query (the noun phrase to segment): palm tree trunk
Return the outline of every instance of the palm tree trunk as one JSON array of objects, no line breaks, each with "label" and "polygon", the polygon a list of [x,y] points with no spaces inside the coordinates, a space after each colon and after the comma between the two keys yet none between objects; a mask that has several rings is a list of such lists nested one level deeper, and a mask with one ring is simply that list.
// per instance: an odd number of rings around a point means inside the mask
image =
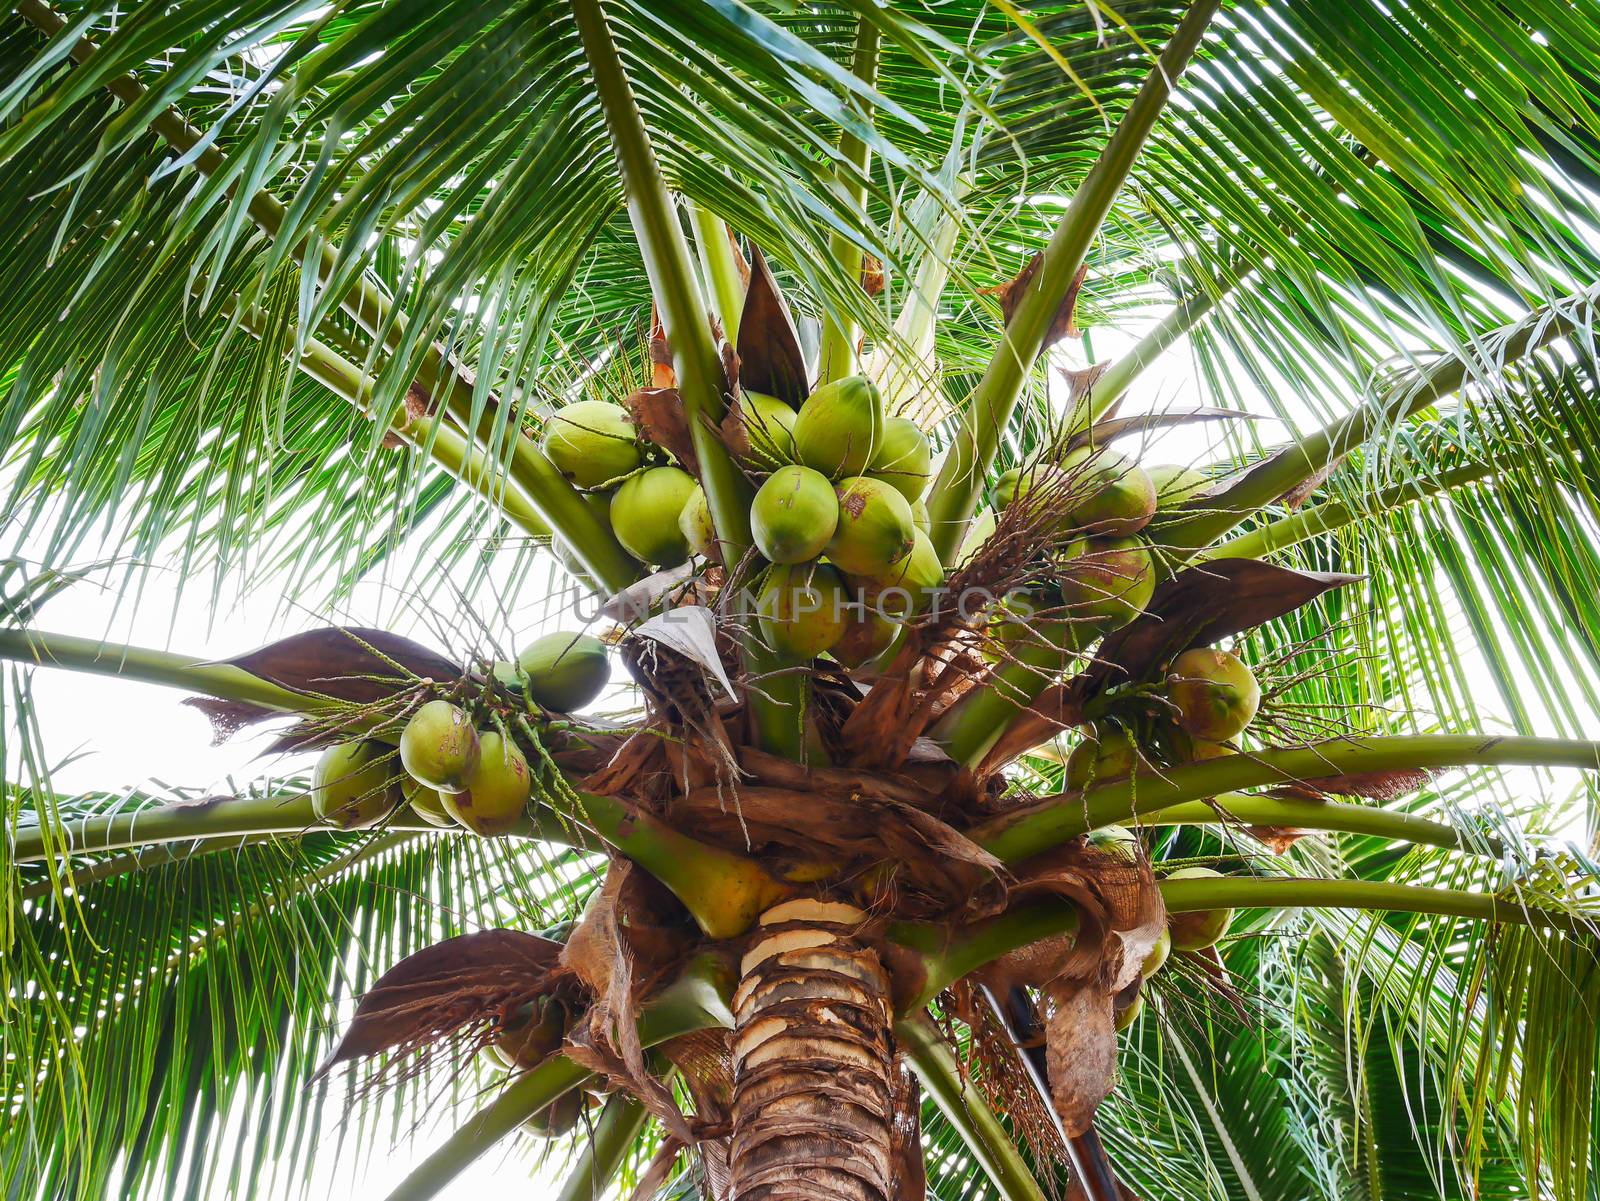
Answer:
[{"label": "palm tree trunk", "polygon": [[898,1196],[893,1166],[894,1052],[888,977],[875,951],[854,935],[865,915],[848,905],[797,899],[774,907],[763,914],[752,946],[744,958],[733,1004],[735,1020],[730,1193],[733,1201],[894,1201]]}]

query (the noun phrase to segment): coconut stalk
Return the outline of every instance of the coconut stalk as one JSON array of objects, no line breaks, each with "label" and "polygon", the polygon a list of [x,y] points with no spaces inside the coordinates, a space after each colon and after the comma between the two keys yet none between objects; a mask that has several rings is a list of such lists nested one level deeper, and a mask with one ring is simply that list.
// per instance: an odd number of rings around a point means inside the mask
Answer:
[{"label": "coconut stalk", "polygon": [[[568,1092],[587,1083],[594,1075],[562,1055],[557,1055],[514,1079],[492,1102],[460,1126],[389,1196],[388,1201],[425,1201],[436,1196],[488,1150],[531,1117]],[[714,955],[704,955],[690,962],[675,980],[642,1007],[637,1028],[641,1046],[649,1048],[667,1040],[706,1029],[732,1026],[727,997],[732,982],[726,964]]]},{"label": "coconut stalk", "polygon": [[[818,384],[826,384],[856,373],[857,326],[847,315],[828,310],[824,316],[820,342],[817,374]],[[852,170],[841,169],[838,176],[841,194],[853,212],[863,212],[866,198],[866,179],[870,150],[862,139],[848,129],[842,129],[839,141],[839,156]],[[858,20],[852,72],[867,88],[875,88],[879,64],[880,32],[873,22],[863,17]],[[847,281],[847,287],[859,287],[864,254],[858,244],[841,232],[835,231],[830,238],[830,255]]]},{"label": "coconut stalk", "polygon": [[1309,539],[1497,475],[1502,466],[1491,461],[1454,468],[1431,477],[1403,483],[1375,492],[1355,503],[1333,500],[1307,507],[1293,514],[1267,523],[1208,549],[1202,558],[1261,558]]},{"label": "coconut stalk", "polygon": [[931,1099],[956,1131],[1004,1201],[1045,1201],[1045,1194],[1022,1157],[1011,1136],[956,1059],[943,1038],[923,1016],[903,1020],[894,1027],[898,1044]]},{"label": "coconut stalk", "polygon": [[921,960],[915,986],[909,988],[902,982],[896,1010],[907,1019],[921,1012],[947,987],[993,960],[1042,940],[1077,934],[1080,918],[1077,907],[1063,898],[1052,898],[1020,905],[1001,915],[954,929],[943,923],[897,922],[890,924],[886,936],[892,942],[915,953]]},{"label": "coconut stalk", "polygon": [[1197,48],[1221,0],[1194,0],[1093,166],[1085,176],[1042,254],[979,384],[966,403],[957,432],[927,499],[934,545],[942,561],[949,563],[961,542],[998,445],[1059,308],[1166,103],[1173,86]]},{"label": "coconut stalk", "polygon": [[930,731],[930,735],[957,762],[975,767],[1002,736],[1009,724],[1055,681],[1071,658],[1094,638],[1093,631],[1084,623],[1056,620],[1041,623],[1026,642],[1008,649],[1008,654],[979,685],[960,698]]},{"label": "coconut stalk", "polygon": [[617,1092],[607,1101],[582,1153],[553,1201],[599,1201],[607,1193],[625,1158],[644,1130],[649,1115],[643,1104],[626,1094]]},{"label": "coconut stalk", "polygon": [[[1330,467],[1386,426],[1405,419],[1458,391],[1471,379],[1473,364],[1460,354],[1445,354],[1411,376],[1407,386],[1394,385],[1348,415],[1297,441],[1251,468],[1226,490],[1194,503],[1195,515],[1162,528],[1162,544],[1181,555],[1192,555],[1264,507]],[[1519,321],[1478,340],[1498,347],[1493,368],[1497,371],[1574,331],[1575,319],[1555,304],[1540,308]]]},{"label": "coconut stalk", "polygon": [[701,205],[690,202],[687,206],[695,237],[697,257],[710,295],[711,307],[722,329],[725,341],[736,346],[746,287],[730,229],[722,219]]},{"label": "coconut stalk", "polygon": [[1372,805],[1228,792],[1202,800],[1173,805],[1142,815],[1141,826],[1242,824],[1263,827],[1288,828],[1353,834],[1500,858],[1505,847],[1499,838],[1471,833],[1409,813],[1397,812]]},{"label": "coconut stalk", "polygon": [[1477,766],[1522,765],[1600,770],[1600,743],[1578,740],[1482,735],[1419,735],[1335,740],[1308,746],[1233,755],[1138,775],[1081,792],[1062,793],[981,824],[966,832],[972,839],[1004,861],[1013,863],[1054,847],[1082,833],[1179,804],[1242,789],[1292,783],[1345,774],[1426,771]]}]

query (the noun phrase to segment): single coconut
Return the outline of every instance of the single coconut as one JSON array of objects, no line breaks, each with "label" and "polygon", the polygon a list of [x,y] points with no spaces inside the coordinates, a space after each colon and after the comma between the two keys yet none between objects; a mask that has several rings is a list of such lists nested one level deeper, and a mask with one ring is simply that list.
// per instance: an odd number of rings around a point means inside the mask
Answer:
[{"label": "single coconut", "polygon": [[945,573],[937,553],[927,534],[913,528],[913,547],[911,553],[904,558],[881,580],[862,581],[863,591],[872,598],[875,609],[888,617],[903,620],[915,613],[923,612],[939,599],[939,592],[944,583]]},{"label": "single coconut", "polygon": [[1179,725],[1192,738],[1214,743],[1233,738],[1242,732],[1255,716],[1260,704],[1260,686],[1250,668],[1230,652],[1207,648],[1196,648],[1182,653],[1173,660],[1168,673],[1166,687],[1168,699],[1175,708]]},{"label": "single coconut", "polygon": [[542,446],[545,454],[559,470],[581,488],[594,489],[618,479],[637,469],[642,461],[636,428],[620,406],[605,401],[589,400],[569,404],[546,419],[542,436]]},{"label": "single coconut", "polygon": [[914,525],[925,534],[931,535],[931,518],[925,501],[919,498],[913,501],[911,505]]},{"label": "single coconut", "polygon": [[1142,1013],[1144,1006],[1144,1001],[1142,993],[1135,995],[1130,1003],[1116,1012],[1114,1018],[1114,1027],[1117,1032],[1123,1032],[1130,1028]]},{"label": "single coconut", "polygon": [[833,648],[841,638],[853,615],[854,605],[837,570],[825,564],[808,563],[793,565],[780,565],[770,568],[757,601],[757,616],[763,637],[779,656],[790,662],[807,662]]},{"label": "single coconut", "polygon": [[901,416],[885,420],[881,444],[872,457],[869,468],[871,474],[893,485],[910,502],[917,502],[925,491],[932,466],[932,450],[924,432],[912,421]]},{"label": "single coconut", "polygon": [[1211,481],[1207,476],[1190,468],[1177,465],[1163,464],[1150,467],[1147,471],[1156,492],[1158,510],[1170,509],[1183,504],[1209,485]]},{"label": "single coconut", "polygon": [[1173,943],[1170,929],[1164,928],[1141,966],[1141,972],[1144,979],[1149,980],[1165,965],[1171,954]]},{"label": "single coconut", "polygon": [[794,427],[794,442],[799,461],[833,479],[861,475],[883,442],[884,422],[881,396],[876,386],[862,376],[852,376],[818,388],[802,405]]},{"label": "single coconut", "polygon": [[909,504],[897,490],[882,481],[862,476],[846,478],[836,486],[839,513],[836,530],[826,549],[828,558],[843,571],[877,581],[890,578],[895,567],[913,551],[917,532]]},{"label": "single coconut", "polygon": [[443,802],[443,795],[434,789],[407,776],[402,779],[402,792],[405,800],[415,814],[430,825],[443,828],[451,827],[454,823]]},{"label": "single coconut", "polygon": [[898,624],[879,613],[872,604],[864,602],[853,614],[839,640],[830,650],[833,657],[851,669],[859,668],[877,658],[892,645],[900,629]]},{"label": "single coconut", "polygon": [[769,470],[796,461],[794,434],[797,412],[781,399],[763,393],[745,391],[741,393],[740,408],[750,445],[748,461],[761,468]]},{"label": "single coconut", "polygon": [[1092,538],[1078,540],[1067,548],[1059,579],[1062,599],[1070,618],[1092,622],[1101,634],[1124,626],[1146,608],[1154,592],[1155,574],[1149,548],[1137,538]]},{"label": "single coconut", "polygon": [[808,467],[789,465],[780,468],[765,481],[755,495],[751,509],[751,525],[753,540],[760,553],[774,564],[795,564],[816,558],[828,545],[838,525],[840,506],[832,484],[823,474]]},{"label": "single coconut", "polygon": [[460,792],[479,760],[480,748],[468,714],[459,707],[441,699],[435,699],[421,706],[405,725],[400,738],[400,757],[406,772],[419,782],[444,792]]},{"label": "single coconut", "polygon": [[347,830],[372,827],[404,801],[399,778],[389,760],[390,748],[380,743],[362,740],[337,744],[324,751],[314,767],[312,779],[313,811],[319,821]]},{"label": "single coconut", "polygon": [[561,1047],[566,1034],[568,1017],[565,1006],[553,998],[541,997],[537,1001],[520,1007],[494,1045],[500,1052],[507,1066],[527,1069],[536,1067]]},{"label": "single coconut", "polygon": [[1127,777],[1135,771],[1142,758],[1134,741],[1122,727],[1106,726],[1089,735],[1074,748],[1065,764],[1064,781],[1068,789],[1079,790]]},{"label": "single coconut", "polygon": [[1148,524],[1156,511],[1156,492],[1150,477],[1132,460],[1105,447],[1081,447],[1068,453],[1060,465],[1068,481],[1065,528],[1082,529],[1096,535],[1124,537],[1134,534]]},{"label": "single coconut", "polygon": [[721,563],[720,547],[717,540],[714,522],[703,487],[697,483],[679,515],[679,529],[692,552],[711,562]]},{"label": "single coconut", "polygon": [[445,807],[459,824],[484,836],[504,833],[514,828],[525,812],[532,789],[531,771],[520,749],[496,731],[485,731],[477,734],[481,752],[479,762],[463,791],[443,796]]},{"label": "single coconut", "polygon": [[1032,508],[1041,511],[1057,509],[1072,496],[1067,477],[1060,468],[1052,464],[1035,461],[1003,472],[992,489],[995,511],[1004,512],[1017,502],[1019,497],[1031,498]]},{"label": "single coconut", "polygon": [[658,567],[675,567],[688,559],[689,545],[679,524],[679,517],[695,489],[697,483],[688,473],[676,467],[663,466],[649,469],[632,476],[619,487],[611,500],[610,515],[613,530],[618,540],[627,551],[642,562]]},{"label": "single coconut", "polygon": [[560,713],[573,712],[593,702],[605,688],[610,676],[610,665],[606,645],[593,635],[557,632],[539,637],[519,654],[519,667],[525,678],[525,694],[545,709]]},{"label": "single coconut", "polygon": [[[1172,948],[1181,951],[1198,951],[1214,946],[1226,933],[1234,916],[1232,908],[1168,914]],[[1198,879],[1221,879],[1223,874],[1204,867],[1189,867],[1171,871],[1165,880]]]}]

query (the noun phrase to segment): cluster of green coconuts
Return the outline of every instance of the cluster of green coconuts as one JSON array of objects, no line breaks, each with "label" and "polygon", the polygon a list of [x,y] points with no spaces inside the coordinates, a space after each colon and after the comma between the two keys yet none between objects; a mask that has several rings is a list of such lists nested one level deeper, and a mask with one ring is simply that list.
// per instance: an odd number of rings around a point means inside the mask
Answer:
[{"label": "cluster of green coconuts", "polygon": [[[785,660],[803,662],[829,652],[851,667],[882,653],[895,636],[895,617],[910,613],[944,578],[943,568],[928,536],[928,516],[921,498],[931,475],[932,450],[923,432],[909,418],[885,416],[881,394],[866,377],[852,376],[821,386],[797,410],[779,398],[745,390],[739,402],[750,445],[742,465],[763,479],[751,504],[752,542],[768,564],[757,598],[758,619],[766,642]],[[685,470],[673,465],[647,466],[637,431],[619,405],[586,400],[560,409],[546,424],[542,444],[546,455],[576,486],[606,500],[606,515],[621,546],[641,561],[658,569],[684,563],[692,553],[718,562],[718,547],[705,492]],[[864,603],[884,596],[882,605]]]},{"label": "cluster of green coconuts", "polygon": [[[1258,712],[1261,696],[1259,682],[1247,664],[1230,651],[1196,647],[1173,658],[1160,689],[1164,701],[1160,742],[1173,752],[1166,757],[1178,762],[1193,762],[1238,753],[1230,743],[1245,731]],[[1079,791],[1128,777],[1143,766],[1149,768],[1151,757],[1123,726],[1107,724],[1091,730],[1070,754],[1065,765],[1066,788]],[[1163,965],[1173,950],[1198,951],[1211,947],[1225,935],[1234,917],[1231,908],[1169,915],[1168,925],[1143,967],[1146,981]],[[1097,831],[1092,839],[1103,848],[1133,854],[1139,848],[1136,834],[1124,826],[1110,826]],[[1140,993],[1116,1012],[1117,1029],[1126,1029],[1138,1018],[1144,1003]],[[1221,873],[1196,865],[1167,872],[1165,879],[1218,878]]]},{"label": "cluster of green coconuts", "polygon": [[[524,815],[534,782],[523,750],[499,728],[480,728],[468,708],[441,698],[427,701],[411,714],[398,737],[400,770],[396,770],[394,746],[373,738],[338,743],[323,752],[312,773],[313,808],[320,821],[345,829],[367,828],[379,823],[403,805],[430,824],[441,827],[460,826],[486,836],[510,831]],[[495,684],[505,699],[531,703],[535,715],[572,712],[593,702],[608,683],[609,667],[605,645],[590,635],[556,632],[537,639],[514,662],[494,666]]]}]

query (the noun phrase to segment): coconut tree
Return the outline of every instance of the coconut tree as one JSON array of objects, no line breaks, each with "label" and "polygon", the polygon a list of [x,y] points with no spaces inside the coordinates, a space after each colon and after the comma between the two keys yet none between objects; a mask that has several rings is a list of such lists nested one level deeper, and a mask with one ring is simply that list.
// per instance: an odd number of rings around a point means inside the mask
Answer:
[{"label": "coconut tree", "polygon": [[[0,23],[0,203],[8,239],[0,298],[8,531],[3,973],[6,1196],[283,1194],[311,1157],[420,1139],[428,1152],[394,1197],[438,1196],[475,1159],[512,1140],[570,1160],[560,1194],[723,1198],[1595,1196],[1599,984],[1591,846],[1600,575],[1595,346],[1600,21],[1587,0],[1480,3],[789,4],[610,0],[201,0],[123,7],[22,0]],[[63,669],[184,689],[224,739],[267,722],[288,771],[221,797],[58,793],[28,693],[33,671]],[[453,589],[485,605],[435,622],[437,649],[379,627],[322,625],[223,661],[50,629],[52,598],[89,574],[103,542],[129,600],[157,561],[196,587],[256,587],[332,611],[360,581],[422,551],[404,585],[415,608],[442,614]],[[1211,429],[1224,448],[1199,471],[1142,449],[1175,426]],[[1199,368],[1192,396],[1158,387],[1185,345]],[[514,618],[554,593],[569,613],[542,630]],[[615,667],[636,687],[613,713],[595,707]]]}]

